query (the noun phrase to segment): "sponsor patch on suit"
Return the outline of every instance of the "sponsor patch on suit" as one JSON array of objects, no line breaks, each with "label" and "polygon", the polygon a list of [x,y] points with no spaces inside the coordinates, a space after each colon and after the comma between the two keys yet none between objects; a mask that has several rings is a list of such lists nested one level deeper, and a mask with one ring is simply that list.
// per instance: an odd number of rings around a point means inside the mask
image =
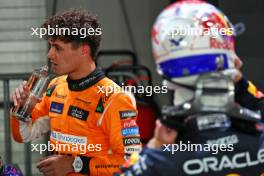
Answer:
[{"label": "sponsor patch on suit", "polygon": [[119,112],[121,120],[122,119],[124,119],[133,117],[137,116],[137,112],[132,110],[127,110],[129,111],[121,111]]},{"label": "sponsor patch on suit", "polygon": [[57,114],[62,114],[63,110],[64,104],[56,102],[51,102],[50,111],[50,112],[59,113]]},{"label": "sponsor patch on suit", "polygon": [[140,138],[138,137],[125,137],[127,138],[123,138],[123,143],[125,146],[136,145],[140,144]]},{"label": "sponsor patch on suit", "polygon": [[131,119],[127,119],[121,120],[121,124],[122,128],[129,128],[137,126],[136,119],[134,118],[129,118]]},{"label": "sponsor patch on suit", "polygon": [[51,130],[50,137],[51,139],[64,143],[74,144],[83,145],[87,145],[87,137],[83,136],[78,136],[66,134],[60,132],[52,131]]},{"label": "sponsor patch on suit", "polygon": [[137,152],[135,153],[139,153],[141,151],[141,147],[139,146],[131,146],[123,148],[125,149],[125,153],[127,154],[131,154]]},{"label": "sponsor patch on suit", "polygon": [[132,128],[126,128],[122,129],[122,135],[125,136],[129,136],[133,135],[134,136],[139,134],[139,128],[138,127],[134,127]]},{"label": "sponsor patch on suit", "polygon": [[68,112],[68,116],[71,116],[78,119],[85,121],[87,120],[89,113],[89,111],[84,110],[78,107],[70,105]]}]

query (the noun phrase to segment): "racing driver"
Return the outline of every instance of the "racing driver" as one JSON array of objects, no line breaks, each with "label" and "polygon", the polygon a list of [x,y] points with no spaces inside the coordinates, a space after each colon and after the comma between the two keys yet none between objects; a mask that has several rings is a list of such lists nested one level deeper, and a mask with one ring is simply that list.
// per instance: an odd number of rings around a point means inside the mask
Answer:
[{"label": "racing driver", "polygon": [[[42,26],[42,29],[57,31],[54,33],[47,33],[45,36],[50,45],[48,56],[54,72],[60,76],[51,81],[45,94],[41,100],[35,105],[31,114],[32,120],[29,122],[24,122],[17,119],[11,115],[11,125],[13,138],[18,142],[28,142],[37,138],[50,131],[50,137],[49,146],[53,148],[52,155],[47,157],[41,158],[36,167],[46,176],[79,175],[104,176],[110,175],[118,169],[120,164],[124,162],[126,156],[134,152],[139,152],[141,148],[139,137],[139,130],[136,123],[137,113],[135,99],[129,94],[124,92],[98,68],[95,63],[95,57],[101,41],[101,28],[95,16],[82,10],[69,10],[57,14],[46,20]],[[23,105],[29,94],[29,88],[25,82],[15,90],[12,95],[15,106]],[[68,33],[57,33],[61,29],[65,29]],[[85,153],[82,148],[86,149]]]}]

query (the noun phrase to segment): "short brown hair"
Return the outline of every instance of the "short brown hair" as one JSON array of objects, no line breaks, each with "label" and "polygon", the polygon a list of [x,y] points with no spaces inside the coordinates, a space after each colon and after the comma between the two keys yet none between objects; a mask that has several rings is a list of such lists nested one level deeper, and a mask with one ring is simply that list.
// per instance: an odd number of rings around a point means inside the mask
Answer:
[{"label": "short brown hair", "polygon": [[100,35],[85,35],[85,37],[82,37],[84,36],[80,34],[80,29],[87,29],[84,31],[86,31],[92,28],[97,31],[97,28],[101,30],[100,25],[95,15],[92,14],[80,9],[71,9],[57,14],[49,18],[45,21],[41,27],[46,29],[51,28],[56,29],[62,28],[66,28],[70,30],[77,29],[79,30],[78,35],[70,33],[63,35],[59,35],[56,33],[52,35],[51,34],[47,34],[45,35],[45,39],[50,39],[54,40],[59,39],[65,42],[70,42],[74,45],[73,46],[77,47],[81,44],[88,44],[91,49],[91,55],[94,60],[95,58],[97,53],[100,45],[101,37],[101,32]]}]

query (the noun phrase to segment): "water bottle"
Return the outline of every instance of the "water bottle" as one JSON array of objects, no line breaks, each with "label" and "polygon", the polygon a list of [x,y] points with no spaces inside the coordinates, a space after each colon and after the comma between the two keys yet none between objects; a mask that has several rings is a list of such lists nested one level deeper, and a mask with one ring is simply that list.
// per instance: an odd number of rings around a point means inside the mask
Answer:
[{"label": "water bottle", "polygon": [[12,115],[18,119],[25,122],[30,121],[31,117],[31,113],[33,109],[38,102],[42,97],[47,88],[50,81],[51,76],[48,73],[48,69],[49,69],[47,65],[45,65],[38,69],[34,70],[32,74],[28,80],[27,83],[28,89],[29,87],[30,92],[28,97],[23,105],[18,105],[12,108]]}]

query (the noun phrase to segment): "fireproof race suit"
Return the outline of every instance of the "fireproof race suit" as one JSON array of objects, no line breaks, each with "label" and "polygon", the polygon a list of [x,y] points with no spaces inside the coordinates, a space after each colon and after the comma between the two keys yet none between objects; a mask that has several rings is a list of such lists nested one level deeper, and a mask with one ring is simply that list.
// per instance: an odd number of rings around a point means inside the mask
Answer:
[{"label": "fireproof race suit", "polygon": [[[191,129],[186,135],[186,139],[181,139],[181,143],[165,145],[162,150],[144,148],[140,155],[141,156],[131,156],[130,162],[124,166],[124,174],[116,174],[123,176],[190,176],[194,175],[195,176],[263,176],[264,172],[264,159],[263,136],[261,138],[238,132],[238,131],[230,129],[222,130],[213,130],[202,133]],[[213,141],[219,144],[224,144],[221,150],[218,148],[218,153],[212,148],[208,150],[208,144]],[[196,147],[199,151],[194,151]],[[203,147],[200,147],[201,143]]]},{"label": "fireproof race suit", "polygon": [[[263,123],[256,123],[256,125],[250,125],[251,122],[242,123],[242,119],[238,120],[238,128],[233,128],[233,126],[225,126],[228,118],[226,114],[219,114],[197,114],[197,117],[193,116],[189,123],[188,130],[179,138],[175,144],[163,145],[162,149],[152,149],[145,147],[140,154],[133,154],[128,161],[124,164],[121,172],[114,174],[120,176],[188,176],[259,176],[264,176],[264,146]],[[236,84],[236,101],[254,110],[259,110],[263,116],[264,108],[264,103],[263,94],[256,89],[254,85],[243,78]],[[223,127],[206,130],[198,130],[199,125],[205,124],[212,125],[207,119],[215,118],[216,125],[223,125]],[[260,131],[258,133],[252,132],[252,130]],[[249,112],[249,119],[252,114]],[[252,115],[252,122],[255,120]],[[198,121],[198,116],[200,120]]]},{"label": "fireproof race suit", "polygon": [[124,161],[125,155],[135,152],[139,152],[141,148],[139,136],[139,130],[136,121],[137,113],[135,99],[129,94],[120,90],[120,87],[112,81],[104,76],[103,72],[97,69],[85,78],[78,80],[72,80],[65,76],[61,76],[52,80],[42,101],[36,105],[32,113],[32,123],[27,123],[20,121],[11,116],[11,126],[14,139],[19,142],[27,142],[39,137],[50,130],[50,150],[55,154],[64,154],[81,157],[85,165],[81,171],[82,174],[72,173],[72,175],[77,175],[88,174],[94,176],[103,176],[112,175]]}]

